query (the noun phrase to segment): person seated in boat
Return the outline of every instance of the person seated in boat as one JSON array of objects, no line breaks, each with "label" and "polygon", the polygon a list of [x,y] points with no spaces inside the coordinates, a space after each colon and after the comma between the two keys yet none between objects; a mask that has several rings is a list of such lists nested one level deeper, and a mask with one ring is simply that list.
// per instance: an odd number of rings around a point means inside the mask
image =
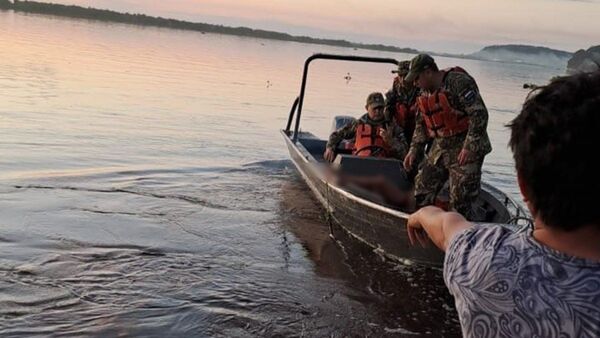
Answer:
[{"label": "person seated in boat", "polygon": [[598,149],[597,129],[600,125],[600,71],[560,78],[537,90],[525,103],[521,112],[509,125],[511,130],[510,145],[514,155],[518,183],[525,202],[534,219],[532,228],[520,232],[501,225],[476,225],[469,222],[460,214],[441,210],[431,206],[423,208],[410,216],[407,223],[407,230],[410,241],[425,244],[430,240],[446,253],[443,272],[446,285],[454,297],[464,337],[530,337],[535,336],[558,337],[600,337],[600,210],[596,196],[600,190],[596,156]]},{"label": "person seated in boat", "polygon": [[335,150],[340,142],[345,139],[355,139],[353,154],[359,156],[370,156],[392,158],[402,160],[407,153],[408,147],[403,130],[400,126],[393,121],[386,120],[384,114],[385,100],[382,93],[374,92],[367,97],[366,106],[367,113],[357,120],[332,133],[329,138],[324,155],[324,159],[331,162],[335,159]]}]

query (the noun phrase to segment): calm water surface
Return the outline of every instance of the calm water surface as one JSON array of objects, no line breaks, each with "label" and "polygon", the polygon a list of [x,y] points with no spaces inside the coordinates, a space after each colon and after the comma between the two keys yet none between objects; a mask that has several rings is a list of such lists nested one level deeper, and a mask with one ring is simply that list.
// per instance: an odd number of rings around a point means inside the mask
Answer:
[{"label": "calm water surface", "polygon": [[[278,130],[284,126],[291,103],[298,94],[303,59],[316,52],[387,56],[402,59],[411,56],[171,30],[0,12],[0,336],[70,335],[111,336],[368,336],[457,335],[459,330],[451,298],[447,294],[438,273],[385,263],[363,248],[330,239],[321,211],[289,161]],[[524,82],[542,83],[561,70],[522,65],[439,58],[440,66],[461,65],[476,77],[490,112],[490,133],[495,149],[484,165],[486,180],[518,197],[504,124],[513,117],[528,93],[520,88]],[[367,93],[386,90],[392,80],[389,66],[325,62],[314,64],[302,127],[325,138],[334,115],[361,115]]]}]

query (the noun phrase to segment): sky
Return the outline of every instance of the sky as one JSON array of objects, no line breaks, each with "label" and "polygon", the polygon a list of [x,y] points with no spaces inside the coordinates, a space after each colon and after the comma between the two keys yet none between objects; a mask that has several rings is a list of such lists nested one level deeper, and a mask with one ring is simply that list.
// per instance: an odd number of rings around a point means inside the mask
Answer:
[{"label": "sky", "polygon": [[490,44],[530,44],[570,51],[574,51],[600,44],[600,0],[415,0],[411,1],[395,0],[167,0],[51,0],[46,2],[72,4],[159,16],[199,22],[273,30],[298,35],[307,35],[315,37],[344,39],[356,42],[379,43],[430,51],[454,53],[470,53]]}]

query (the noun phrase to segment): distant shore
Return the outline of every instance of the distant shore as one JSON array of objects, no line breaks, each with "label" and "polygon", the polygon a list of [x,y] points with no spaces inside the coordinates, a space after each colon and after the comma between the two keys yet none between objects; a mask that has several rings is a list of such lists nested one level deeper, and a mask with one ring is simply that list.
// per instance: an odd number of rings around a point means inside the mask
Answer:
[{"label": "distant shore", "polygon": [[[140,14],[122,13],[116,11],[71,5],[66,5],[33,1],[15,0],[0,0],[0,10],[12,10],[16,12],[23,12],[52,15],[73,18],[147,26],[196,31],[203,33],[212,33],[284,41],[341,47],[345,48],[416,54],[424,52],[413,48],[406,48],[388,45],[359,43],[338,39],[328,39],[305,36],[298,36],[280,32],[242,27],[234,27],[204,23],[199,23]],[[557,64],[562,68],[566,64],[568,57],[573,53],[542,47],[523,45],[497,45],[495,46],[488,46],[477,52],[470,54],[458,54],[424,51],[431,55],[436,56],[494,62],[503,62],[547,66],[548,62],[541,62],[543,58],[553,57],[549,64]]]},{"label": "distant shore", "polygon": [[418,50],[410,48],[404,48],[388,45],[359,43],[336,39],[324,39],[305,36],[297,36],[286,33],[242,27],[232,27],[203,23],[199,23],[138,14],[122,13],[114,11],[79,6],[16,0],[12,3],[8,0],[0,0],[0,9],[22,12],[46,14],[66,17],[140,25],[197,31],[203,33],[214,33],[249,37],[314,44],[381,51],[417,54]]}]

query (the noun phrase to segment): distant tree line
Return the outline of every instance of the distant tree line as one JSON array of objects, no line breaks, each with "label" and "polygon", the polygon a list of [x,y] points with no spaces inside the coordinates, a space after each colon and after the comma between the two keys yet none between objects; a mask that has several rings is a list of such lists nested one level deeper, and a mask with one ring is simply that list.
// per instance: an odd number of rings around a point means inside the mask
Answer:
[{"label": "distant tree line", "polygon": [[510,45],[494,45],[488,46],[482,49],[483,52],[509,51],[510,52],[526,54],[542,54],[544,53],[556,55],[558,57],[566,58],[571,57],[573,53],[565,51],[538,46],[522,45],[508,44]]},{"label": "distant tree line", "polygon": [[13,8],[13,4],[8,0],[0,0],[0,9],[11,9]]},{"label": "distant tree line", "polygon": [[46,14],[76,18],[114,22],[148,26],[162,27],[195,31],[233,35],[277,40],[355,48],[407,53],[419,53],[414,49],[378,44],[370,44],[356,43],[344,40],[314,38],[306,36],[296,36],[279,32],[241,27],[232,27],[202,23],[198,23],[139,14],[121,13],[113,11],[78,6],[15,0],[12,2],[8,0],[0,0],[0,9],[11,9],[15,11]]}]

